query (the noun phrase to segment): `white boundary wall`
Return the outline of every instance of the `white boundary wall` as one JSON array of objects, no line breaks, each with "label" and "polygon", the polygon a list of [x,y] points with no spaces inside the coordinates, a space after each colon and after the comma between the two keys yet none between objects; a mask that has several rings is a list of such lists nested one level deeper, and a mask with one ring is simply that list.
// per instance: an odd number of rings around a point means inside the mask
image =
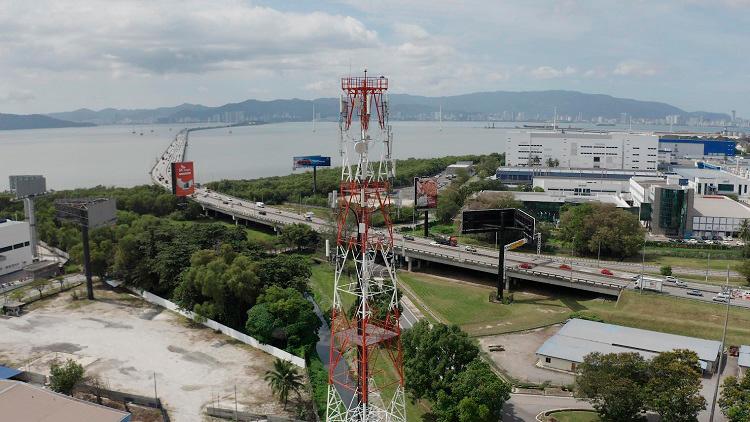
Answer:
[{"label": "white boundary wall", "polygon": [[[251,346],[261,350],[278,358],[289,362],[302,368],[306,367],[305,360],[299,357],[278,348],[260,342],[254,338],[210,319],[207,319],[201,324],[207,327],[221,332],[226,335]],[[147,291],[143,291],[130,287],[126,287],[132,292],[138,295],[148,302],[154,304],[158,305],[193,320],[200,321],[193,312],[184,310],[174,303],[170,301],[155,295]]]}]

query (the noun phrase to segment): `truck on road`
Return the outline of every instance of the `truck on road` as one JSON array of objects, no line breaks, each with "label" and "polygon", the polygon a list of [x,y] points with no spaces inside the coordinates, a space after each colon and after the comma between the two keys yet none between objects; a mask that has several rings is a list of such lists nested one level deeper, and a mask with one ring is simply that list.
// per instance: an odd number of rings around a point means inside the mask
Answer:
[{"label": "truck on road", "polygon": [[662,287],[663,281],[658,278],[646,276],[638,276],[635,280],[634,287],[637,289],[649,290],[658,292],[662,293]]}]

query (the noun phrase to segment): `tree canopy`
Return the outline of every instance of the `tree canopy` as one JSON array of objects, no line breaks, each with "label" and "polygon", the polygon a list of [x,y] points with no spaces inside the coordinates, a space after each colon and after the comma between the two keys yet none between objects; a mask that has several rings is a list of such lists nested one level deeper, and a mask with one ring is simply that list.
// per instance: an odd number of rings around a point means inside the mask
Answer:
[{"label": "tree canopy", "polygon": [[722,385],[721,395],[718,402],[721,409],[730,422],[745,422],[750,420],[750,371],[740,378],[732,376],[727,377],[724,381]]},{"label": "tree canopy", "polygon": [[640,224],[636,215],[610,204],[592,203],[587,203],[568,207],[561,214],[560,218],[559,233],[561,239],[572,244],[574,249],[579,253],[596,255],[601,244],[601,255],[617,257],[621,259],[636,254],[643,244],[645,232]]}]

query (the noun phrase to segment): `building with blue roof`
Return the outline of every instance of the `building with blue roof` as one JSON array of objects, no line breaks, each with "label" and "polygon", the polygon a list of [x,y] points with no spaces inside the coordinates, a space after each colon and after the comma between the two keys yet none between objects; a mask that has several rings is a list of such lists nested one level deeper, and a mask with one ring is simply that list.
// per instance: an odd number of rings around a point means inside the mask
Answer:
[{"label": "building with blue roof", "polygon": [[662,161],[669,161],[686,158],[721,158],[734,157],[737,143],[735,140],[723,138],[718,139],[689,137],[691,138],[683,138],[676,136],[661,136],[659,140],[659,156]]}]

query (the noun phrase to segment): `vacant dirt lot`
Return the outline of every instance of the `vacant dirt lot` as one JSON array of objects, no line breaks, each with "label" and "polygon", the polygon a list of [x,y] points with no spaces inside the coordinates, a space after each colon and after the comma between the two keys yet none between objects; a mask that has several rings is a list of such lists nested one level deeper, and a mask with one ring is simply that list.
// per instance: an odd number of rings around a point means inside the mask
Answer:
[{"label": "vacant dirt lot", "polygon": [[49,362],[56,357],[62,359],[72,357],[86,367],[87,375],[99,375],[112,389],[144,395],[154,395],[154,374],[158,395],[165,402],[173,421],[201,421],[204,406],[218,401],[222,407],[234,408],[234,389],[236,384],[239,408],[253,413],[281,415],[285,413],[272,395],[263,377],[272,364],[273,357],[205,328],[198,328],[180,316],[153,306],[133,296],[98,290],[96,302],[73,301],[69,292],[44,301],[19,318],[0,319],[0,362],[17,366],[36,372],[48,373]]},{"label": "vacant dirt lot", "polygon": [[[542,368],[536,366],[538,358],[534,353],[543,343],[560,329],[560,325],[554,325],[549,327],[528,331],[510,334],[482,337],[479,340],[481,348],[486,351],[493,361],[515,379],[526,382],[541,383],[548,381],[556,385],[565,385],[573,383],[574,375]],[[489,345],[503,345],[505,351],[489,352]]]}]

